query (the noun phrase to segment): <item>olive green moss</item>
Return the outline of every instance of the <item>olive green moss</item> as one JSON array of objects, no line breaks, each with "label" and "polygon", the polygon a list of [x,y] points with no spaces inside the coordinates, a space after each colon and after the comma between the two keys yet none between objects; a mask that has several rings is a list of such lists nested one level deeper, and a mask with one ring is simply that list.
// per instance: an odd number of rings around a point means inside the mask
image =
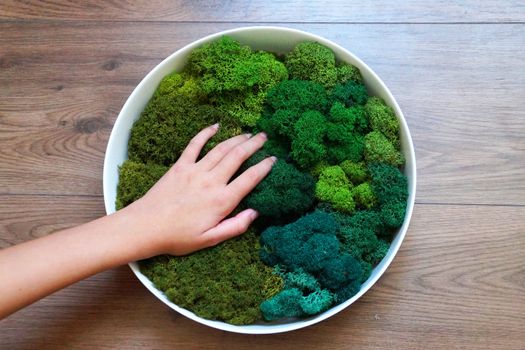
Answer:
[{"label": "olive green moss", "polygon": [[117,192],[116,209],[118,210],[130,204],[141,197],[167,172],[169,168],[163,165],[149,164],[148,165],[127,160],[119,168],[119,180],[117,188]]},{"label": "olive green moss", "polygon": [[299,43],[291,52],[280,58],[269,52],[255,51],[227,36],[201,46],[190,54],[185,69],[165,76],[132,129],[128,147],[129,160],[121,166],[116,205],[121,208],[142,197],[178,158],[190,139],[204,127],[220,121],[220,129],[204,148],[203,154],[218,143],[240,133],[264,131],[270,136],[265,145],[242,166],[238,174],[272,154],[279,157],[270,174],[241,202],[236,212],[248,207],[256,209],[260,216],[248,233],[214,247],[184,257],[160,256],[140,262],[141,270],[170,300],[202,317],[237,324],[249,324],[261,319],[270,320],[314,315],[352,297],[369,276],[373,268],[387,253],[392,234],[403,223],[408,195],[407,179],[399,169],[405,161],[400,149],[399,122],[393,110],[378,97],[369,97],[358,68],[338,61],[329,48],[314,42]]},{"label": "olive green moss", "polygon": [[259,306],[264,300],[270,298],[282,289],[283,281],[279,275],[273,273],[272,269],[262,264],[258,257],[259,244],[257,235],[252,232],[248,232],[243,235],[222,243],[214,248],[202,250],[184,257],[160,256],[141,262],[141,272],[151,280],[157,288],[165,292],[166,296],[177,305],[192,311],[199,316],[208,319],[222,321],[237,325],[250,324],[261,318]]}]

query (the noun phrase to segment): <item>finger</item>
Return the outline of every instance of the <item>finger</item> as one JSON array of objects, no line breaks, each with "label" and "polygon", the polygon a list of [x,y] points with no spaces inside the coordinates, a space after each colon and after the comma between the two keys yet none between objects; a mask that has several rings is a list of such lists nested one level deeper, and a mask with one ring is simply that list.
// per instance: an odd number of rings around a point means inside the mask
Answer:
[{"label": "finger", "polygon": [[271,171],[273,164],[277,161],[276,157],[270,157],[265,159],[257,164],[249,168],[229,184],[227,188],[230,194],[234,196],[237,203],[241,201],[247,194],[251,192],[256,185]]},{"label": "finger", "polygon": [[195,163],[202,149],[210,138],[216,133],[220,125],[217,123],[202,130],[191,139],[189,143],[180,156],[178,161],[185,163]]},{"label": "finger", "polygon": [[219,181],[227,182],[237,171],[243,162],[246,160],[262,147],[267,139],[266,133],[259,133],[248,140],[232,148],[213,169]]},{"label": "finger", "polygon": [[246,209],[238,214],[234,217],[224,220],[217,225],[202,234],[203,243],[205,247],[209,247],[214,246],[226,240],[244,233],[252,222],[257,218],[258,214],[254,209]]},{"label": "finger", "polygon": [[242,135],[238,135],[222,142],[217,145],[210,151],[198,162],[204,170],[209,170],[216,166],[225,155],[232,149],[236,146],[247,140],[251,137],[251,134],[246,134]]}]

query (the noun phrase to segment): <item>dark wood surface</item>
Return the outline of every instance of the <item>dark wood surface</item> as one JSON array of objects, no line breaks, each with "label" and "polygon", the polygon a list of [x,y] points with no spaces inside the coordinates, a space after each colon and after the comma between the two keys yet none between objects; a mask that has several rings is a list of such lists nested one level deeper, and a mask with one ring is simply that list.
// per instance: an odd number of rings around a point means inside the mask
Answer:
[{"label": "dark wood surface", "polygon": [[350,308],[320,324],[291,333],[269,336],[243,336],[206,328],[171,311],[145,290],[126,267],[108,271],[76,284],[38,302],[0,322],[0,349],[192,349],[315,348],[338,349],[360,348],[383,349],[525,349],[525,73],[525,5],[518,1],[405,1],[268,2],[264,1],[148,1],[75,2],[59,1],[3,1],[0,5],[0,249],[104,215],[101,175],[106,143],[118,112],[137,83],[162,59],[191,41],[220,30],[247,25],[280,25],[306,30],[335,41],[358,55],[384,79],[405,113],[415,143],[418,166],[418,190],[414,217],[405,242],[394,262],[377,284]]}]

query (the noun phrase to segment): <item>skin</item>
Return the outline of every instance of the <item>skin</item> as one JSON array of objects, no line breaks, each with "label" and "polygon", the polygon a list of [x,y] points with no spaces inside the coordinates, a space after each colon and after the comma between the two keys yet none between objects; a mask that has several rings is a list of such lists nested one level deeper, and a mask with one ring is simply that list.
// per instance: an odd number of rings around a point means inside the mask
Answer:
[{"label": "skin", "polygon": [[64,287],[98,273],[127,263],[161,254],[183,255],[214,245],[245,232],[257,215],[256,210],[248,209],[230,218],[226,218],[239,203],[271,170],[276,157],[270,157],[253,166],[230,182],[242,163],[263,146],[267,138],[264,132],[256,135],[240,135],[220,143],[198,162],[197,159],[206,142],[218,131],[218,124],[203,130],[193,138],[176,163],[150,190],[145,196],[118,212],[85,224],[1,250],[0,257],[0,319]]}]

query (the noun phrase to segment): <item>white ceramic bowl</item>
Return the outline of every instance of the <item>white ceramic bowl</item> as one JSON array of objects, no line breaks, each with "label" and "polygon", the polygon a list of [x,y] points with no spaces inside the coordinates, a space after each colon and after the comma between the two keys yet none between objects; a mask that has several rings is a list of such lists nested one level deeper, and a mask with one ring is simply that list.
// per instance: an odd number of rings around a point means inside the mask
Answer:
[{"label": "white ceramic bowl", "polygon": [[360,291],[349,300],[313,317],[289,322],[236,326],[221,322],[204,319],[187,310],[180,307],[169,301],[165,295],[154,286],[150,280],[141,273],[136,262],[131,262],[129,266],[138,278],[154,295],[171,308],[193,320],[205,325],[222,330],[240,333],[257,334],[279,333],[299,329],[322,321],[348,307],[370,289],[385,271],[398,251],[407,231],[414,205],[416,185],[416,171],[415,156],[411,136],[405,119],[397,103],[389,90],[377,75],[363,62],[349,51],[326,39],[309,33],[289,28],[260,26],[239,28],[217,33],[198,40],[177,51],[164,60],[151,71],[147,75],[134,90],[124,105],[111,132],[105,156],[103,176],[103,186],[105,206],[108,215],[115,212],[116,189],[118,182],[118,166],[127,159],[127,145],[132,125],[138,118],[163,77],[171,72],[182,70],[191,51],[205,43],[216,39],[224,35],[228,35],[253,48],[279,53],[289,52],[300,41],[317,41],[333,50],[338,60],[352,64],[359,68],[370,94],[381,97],[394,109],[401,124],[401,147],[406,159],[404,171],[408,178],[409,192],[405,222],[394,237],[387,255],[373,270],[369,278],[362,285]]}]

